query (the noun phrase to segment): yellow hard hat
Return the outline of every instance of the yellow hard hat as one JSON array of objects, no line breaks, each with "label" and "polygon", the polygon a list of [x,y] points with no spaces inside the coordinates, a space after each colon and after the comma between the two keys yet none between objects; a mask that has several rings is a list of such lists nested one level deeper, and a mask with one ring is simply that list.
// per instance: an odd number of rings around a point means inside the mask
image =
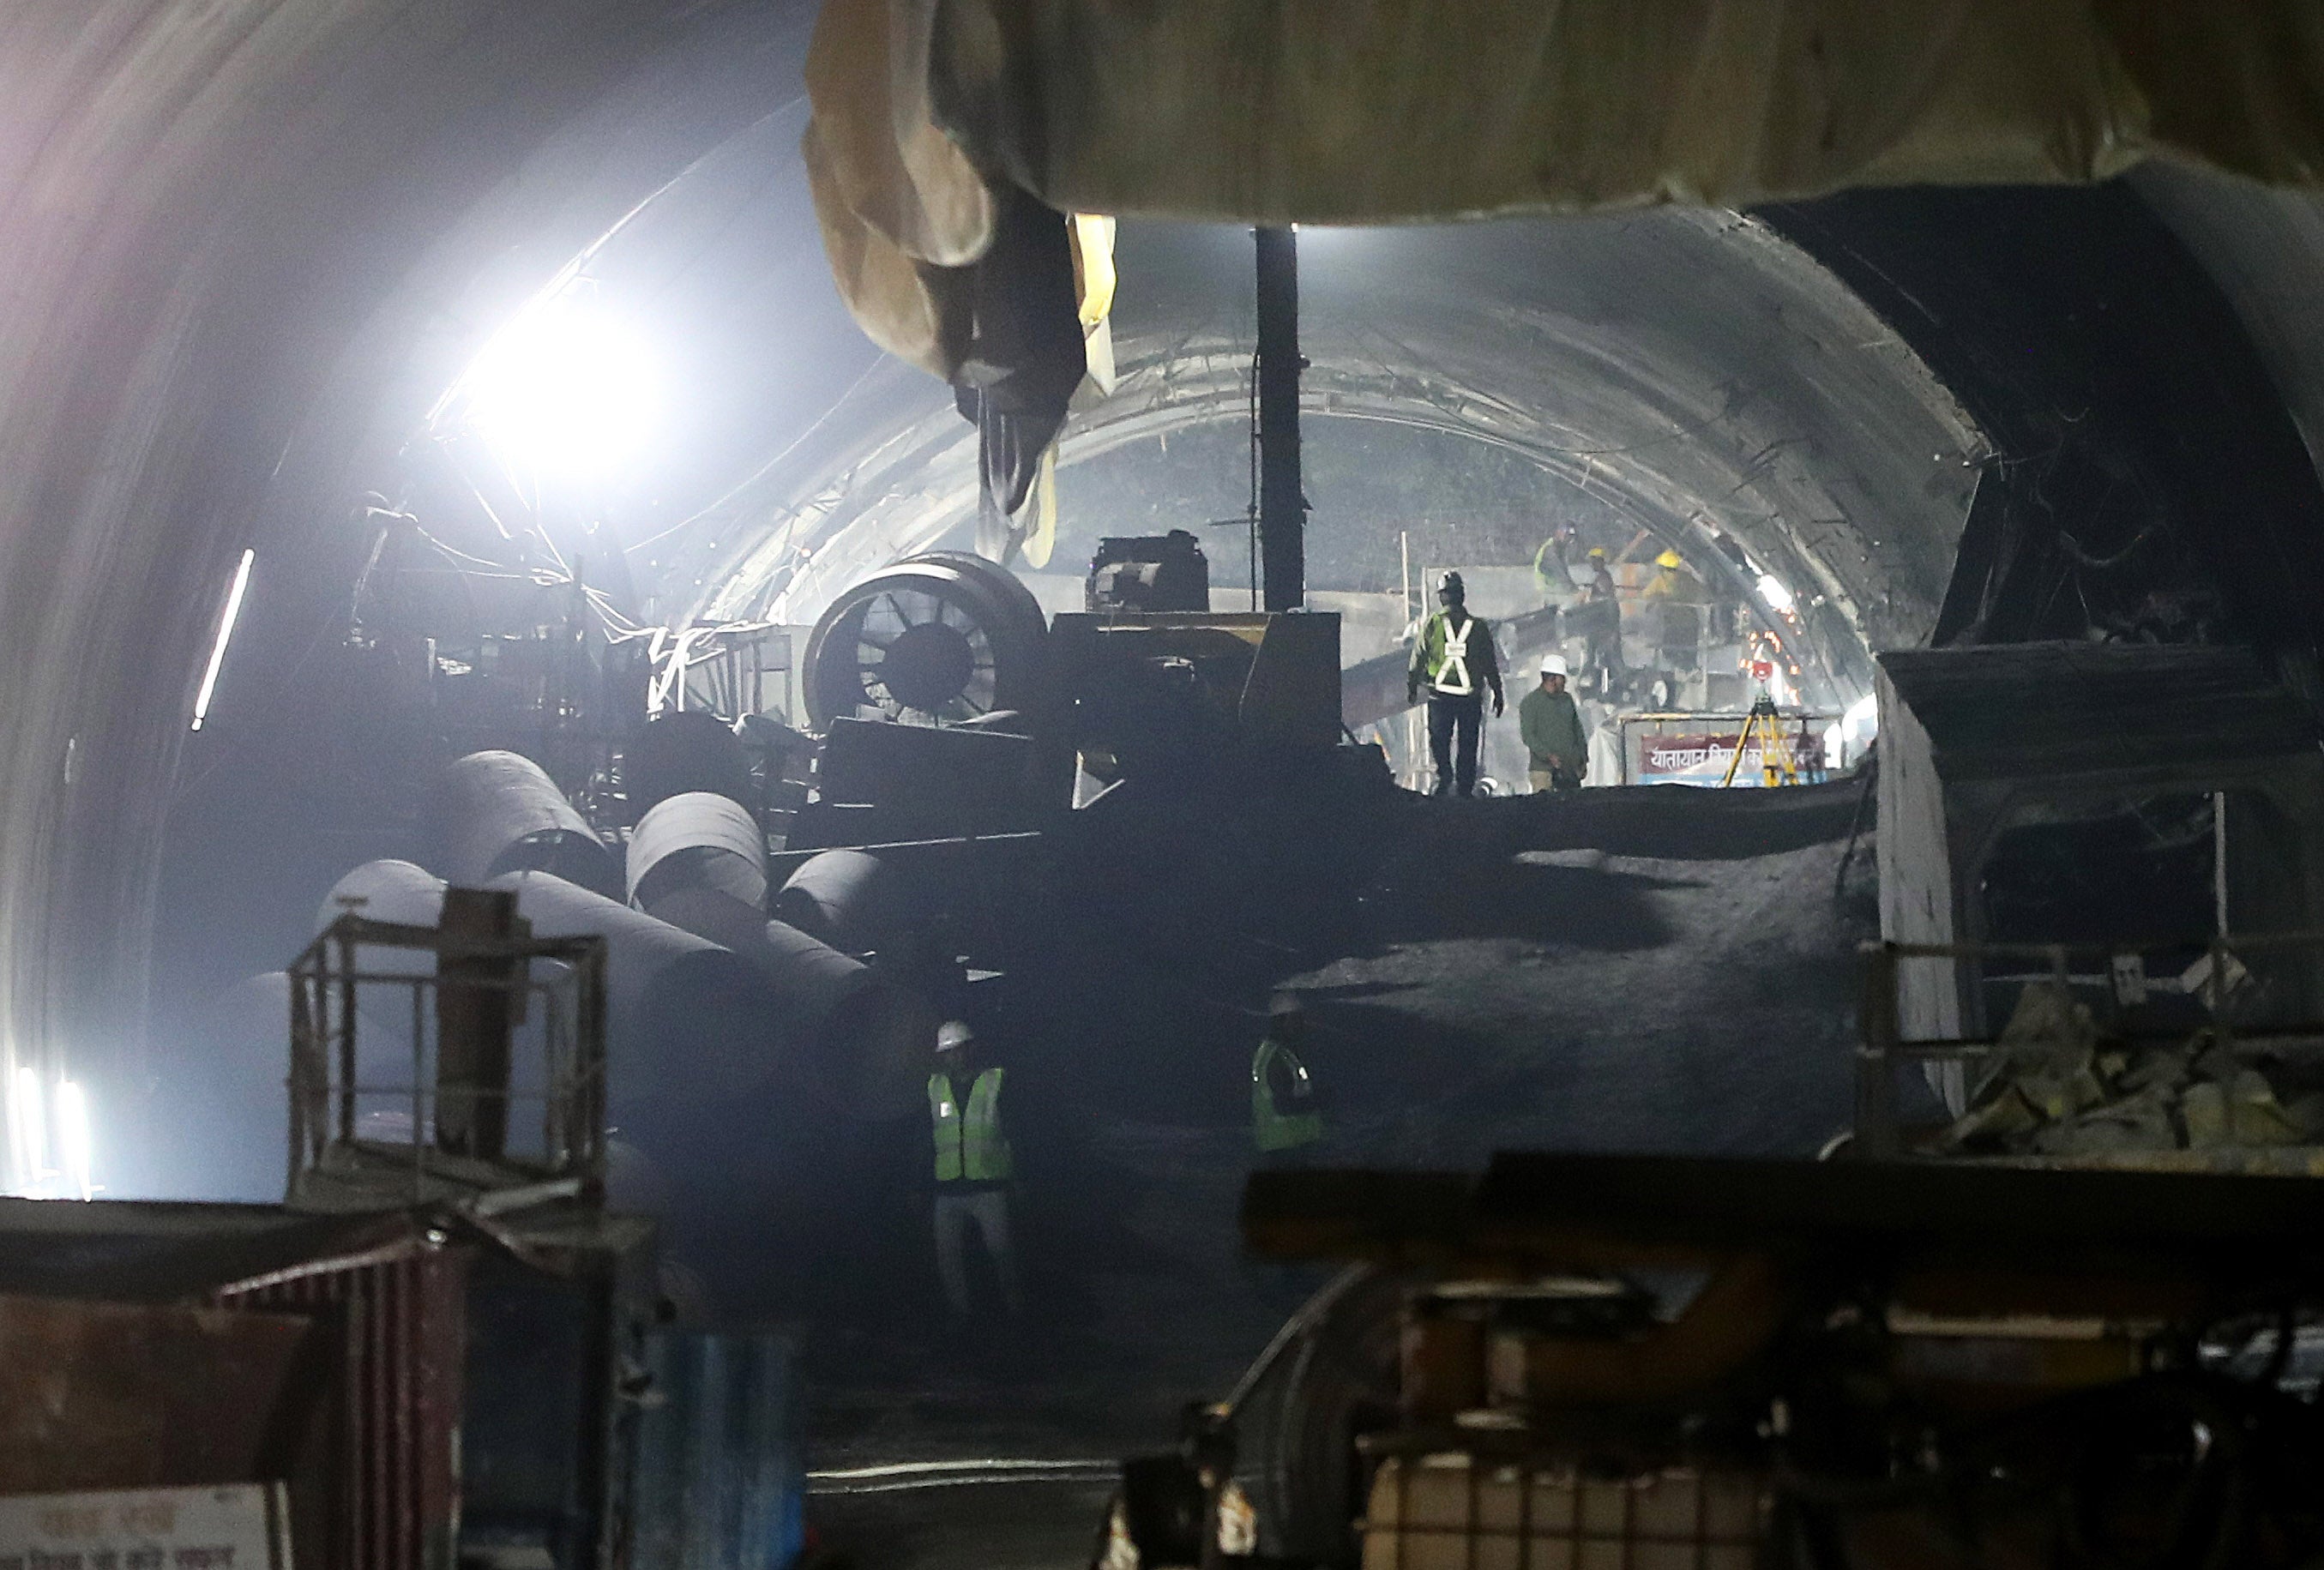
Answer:
[{"label": "yellow hard hat", "polygon": [[1667,569],[1675,569],[1683,566],[1683,560],[1674,550],[1665,550],[1655,559],[1655,565]]},{"label": "yellow hard hat", "polygon": [[1609,553],[1604,546],[1591,547],[1588,552],[1588,559],[1605,559]]}]

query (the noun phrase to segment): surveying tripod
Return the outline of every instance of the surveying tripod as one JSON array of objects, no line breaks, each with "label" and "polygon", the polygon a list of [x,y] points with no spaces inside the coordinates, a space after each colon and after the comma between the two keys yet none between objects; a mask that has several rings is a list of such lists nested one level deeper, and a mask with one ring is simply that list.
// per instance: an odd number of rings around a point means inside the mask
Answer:
[{"label": "surveying tripod", "polygon": [[1780,718],[1776,706],[1766,689],[1761,689],[1749,712],[1720,787],[1732,787],[1745,752],[1756,733],[1761,740],[1764,784],[1770,788],[1798,783],[1796,766],[1791,752],[1783,746],[1777,729]]}]

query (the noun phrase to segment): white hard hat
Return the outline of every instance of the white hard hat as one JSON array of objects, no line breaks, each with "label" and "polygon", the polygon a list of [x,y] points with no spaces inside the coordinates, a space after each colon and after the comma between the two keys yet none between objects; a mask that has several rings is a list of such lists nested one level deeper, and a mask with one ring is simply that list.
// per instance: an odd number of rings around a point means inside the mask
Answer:
[{"label": "white hard hat", "polygon": [[1569,673],[1566,660],[1561,654],[1552,653],[1543,656],[1540,666],[1540,674],[1565,676]]},{"label": "white hard hat", "polygon": [[953,1020],[945,1022],[939,1029],[936,1043],[939,1052],[955,1050],[969,1044],[975,1039],[973,1029],[964,1020]]}]

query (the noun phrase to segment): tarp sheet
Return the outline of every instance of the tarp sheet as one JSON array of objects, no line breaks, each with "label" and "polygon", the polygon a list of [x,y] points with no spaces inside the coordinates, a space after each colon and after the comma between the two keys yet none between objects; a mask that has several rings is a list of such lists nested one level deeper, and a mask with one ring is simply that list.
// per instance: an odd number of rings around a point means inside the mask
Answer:
[{"label": "tarp sheet", "polygon": [[840,291],[875,342],[947,378],[945,274],[983,255],[995,226],[994,188],[1013,183],[1062,211],[1267,223],[1376,224],[1680,202],[1731,207],[1871,185],[2080,181],[2104,178],[2155,154],[2202,162],[2276,184],[2316,185],[2324,168],[2324,11],[2300,0],[825,0],[809,62],[808,169]]}]

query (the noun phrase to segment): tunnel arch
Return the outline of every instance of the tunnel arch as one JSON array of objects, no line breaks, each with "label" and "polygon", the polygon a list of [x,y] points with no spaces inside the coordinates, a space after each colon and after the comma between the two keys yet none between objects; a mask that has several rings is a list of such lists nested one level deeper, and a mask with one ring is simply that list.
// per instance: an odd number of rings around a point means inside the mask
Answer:
[{"label": "tunnel arch", "polygon": [[[222,795],[252,794],[251,844],[264,844],[264,770],[221,763],[244,716],[307,701],[302,659],[341,614],[362,554],[346,516],[501,310],[507,309],[698,161],[796,100],[812,5],[658,0],[547,0],[482,9],[427,0],[354,0],[329,9],[234,0],[189,21],[158,0],[101,0],[16,20],[0,113],[0,1064],[139,1063],[160,846]],[[1533,386],[1584,364],[1583,340],[1651,320],[1629,291],[1710,337],[1662,360],[1716,418],[1696,468],[1633,476],[1624,501],[1683,531],[1688,497],[1748,494],[1758,515],[1847,523],[1828,539],[1772,537],[1754,549],[1814,553],[1849,607],[1841,651],[1926,637],[1942,609],[1955,540],[1988,478],[2020,456],[1998,449],[1960,395],[1993,333],[1940,367],[1948,324],[1919,319],[1869,282],[1886,260],[1863,233],[1656,211],[1462,230],[1477,246],[1462,278],[1514,278],[1504,247],[1547,245],[1566,329],[1435,300],[1408,307],[1455,347],[1426,387],[1394,387],[1316,337],[1318,419],[1352,418],[1477,420],[1528,394],[1462,360],[1517,328],[1567,344]],[[672,540],[659,572],[672,599],[690,605],[771,585],[783,502],[834,535],[872,519],[828,558],[827,577],[888,552],[889,499],[943,476],[964,434],[938,385],[898,365],[850,365],[850,404],[883,402],[878,421],[776,433],[777,461]],[[2312,198],[2268,195],[2273,227],[2205,201],[2158,202],[2182,232],[2233,235],[2199,257],[2231,291],[2285,401],[2315,429],[2315,376],[2300,346],[2301,298],[2324,254]],[[1200,271],[1202,300],[1125,294],[1122,339],[1132,371],[1209,322],[1222,360],[1239,361],[1246,257],[1238,243]],[[231,562],[253,541],[262,559],[219,734],[190,749],[183,717]],[[2298,436],[2269,447],[2261,498],[2303,563],[2324,534]],[[1708,400],[1717,365],[1763,364],[1783,384],[1741,408]],[[1670,406],[1647,406],[1615,424],[1665,439]],[[1612,236],[1664,260],[1661,269],[1620,263]],[[1497,438],[1554,458],[1561,444],[1506,433]],[[293,775],[315,766],[292,750],[269,765]],[[2168,445],[2167,425],[2125,439]]]},{"label": "tunnel arch", "polygon": [[[1735,215],[1669,210],[1611,218],[1507,222],[1484,229],[1309,235],[1303,263],[1303,403],[1315,444],[1343,419],[1406,425],[1501,447],[1607,500],[1685,552],[1711,577],[1734,576],[1709,537],[1721,529],[1815,605],[1809,633],[1829,700],[1868,691],[1870,650],[1921,641],[1933,623],[1986,444],[1929,368],[1831,273],[1766,227]],[[850,581],[945,537],[974,512],[974,442],[940,391],[889,385],[869,395],[894,411],[835,446],[761,476],[752,495],[715,527],[720,546],[679,565],[696,616],[807,620]],[[1126,228],[1116,321],[1117,389],[1078,408],[1059,446],[1063,481],[1120,447],[1195,425],[1244,419],[1249,351],[1247,256],[1231,232]],[[1336,526],[1319,512],[1310,530]]]}]

